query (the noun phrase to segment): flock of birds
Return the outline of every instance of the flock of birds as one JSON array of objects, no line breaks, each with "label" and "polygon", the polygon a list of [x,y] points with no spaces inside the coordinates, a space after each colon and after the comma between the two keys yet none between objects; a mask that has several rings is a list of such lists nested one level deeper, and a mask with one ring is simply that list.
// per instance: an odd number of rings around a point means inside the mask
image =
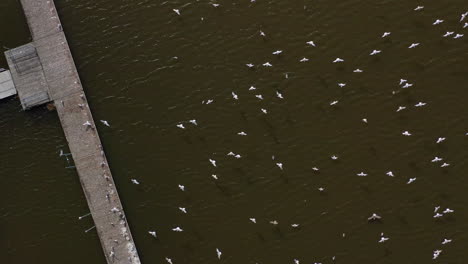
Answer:
[{"label": "flock of birds", "polygon": [[[446,208],[442,210],[440,206],[434,207],[434,218],[440,218],[453,213],[454,209]],[[198,123],[196,119],[180,122],[175,125],[177,129],[188,129],[189,125],[197,127]],[[451,31],[447,31],[440,37],[458,39],[463,38],[464,34],[460,32]],[[427,162],[438,164],[443,168],[447,167],[451,165],[442,158],[437,156]],[[459,21],[461,25],[460,30],[468,28],[468,11],[461,15]],[[410,89],[414,84],[406,79],[400,79],[398,82],[401,89]],[[249,68],[260,67],[273,67],[272,62],[265,62],[258,66],[252,63],[246,63],[245,66]],[[382,217],[376,213],[371,214],[367,219],[370,222],[381,221]],[[379,243],[385,243],[391,239],[382,232],[376,242]],[[285,166],[281,161],[277,161],[273,155],[274,164],[280,170],[284,170]],[[219,166],[218,162],[213,158],[209,157],[207,160],[211,166],[215,168]],[[316,47],[319,45],[313,40],[303,41],[308,47]],[[219,248],[215,248],[213,253],[218,259],[222,259],[222,252]],[[440,249],[434,249],[432,259],[437,259],[443,251]],[[377,56],[384,51],[375,49],[369,53],[369,56]],[[239,153],[230,152],[226,155],[239,159],[243,157]],[[415,49],[423,44],[416,42],[407,46],[408,49]],[[432,23],[433,27],[445,22],[444,20],[437,18]],[[183,228],[179,226],[172,227],[172,232],[184,232]],[[441,241],[441,245],[445,245],[451,243],[453,239],[445,238]],[[406,130],[401,132],[401,135],[409,137],[413,135],[411,131]],[[447,139],[444,137],[440,137],[435,140],[435,144],[441,144]],[[368,176],[368,172],[362,171],[355,174],[361,178]],[[240,100],[239,95],[233,90],[231,94],[233,100]],[[391,38],[392,32],[384,32],[380,38]],[[344,63],[344,59],[338,57],[330,62],[333,63]],[[148,230],[150,236],[157,238],[158,236],[156,230]],[[395,111],[397,112],[404,111],[408,106],[400,105]],[[384,174],[390,177],[395,177],[397,174],[392,171],[388,171]],[[280,91],[276,91],[276,97],[281,100],[285,98]],[[418,102],[413,107],[423,107],[428,104],[425,102]],[[183,207],[178,207],[179,211],[184,214],[188,214],[187,208]],[[339,100],[333,100],[328,104],[332,107],[339,104]],[[201,103],[207,105],[213,103],[214,99],[207,99]],[[178,184],[179,191],[186,192],[186,187],[182,184]],[[283,53],[283,50],[275,50],[271,54],[277,56]],[[414,177],[408,179],[407,184],[412,184],[418,179]],[[425,6],[417,6],[413,11],[421,12]],[[339,159],[338,154],[332,154],[329,159],[335,160]],[[247,132],[241,131],[236,134],[239,136],[248,136]],[[250,218],[245,220],[257,224],[257,218]],[[259,100],[265,100],[261,93],[254,96]],[[179,17],[183,13],[178,9],[172,9]],[[276,220],[272,220],[268,222],[274,226],[280,223]],[[130,179],[133,184],[139,185],[141,183],[136,179]],[[301,224],[293,223],[289,225],[293,228],[298,228]],[[309,59],[304,57],[298,61],[305,64]],[[256,91],[256,86],[249,86],[248,91]],[[210,175],[215,181],[220,179],[216,174]],[[361,73],[364,71],[358,68],[353,70],[354,73]],[[267,109],[261,108],[260,111],[264,114],[269,114]],[[100,120],[105,126],[111,126],[106,120]],[[174,263],[171,258],[166,257],[166,261],[170,264]],[[347,83],[341,82],[337,84],[340,87],[345,87]],[[300,263],[299,259],[293,257],[293,262],[296,264]],[[262,31],[260,31],[260,36],[265,38],[266,34]],[[325,188],[321,187],[317,189],[321,192],[325,191]],[[368,119],[363,117],[362,122],[368,123]],[[219,4],[212,3],[213,7],[219,7]],[[313,171],[318,171],[319,167],[313,167]],[[87,126],[92,124],[88,123],[82,124]],[[337,256],[332,256],[334,262]],[[288,78],[287,73],[284,78]],[[255,0],[250,1],[255,3]]]}]

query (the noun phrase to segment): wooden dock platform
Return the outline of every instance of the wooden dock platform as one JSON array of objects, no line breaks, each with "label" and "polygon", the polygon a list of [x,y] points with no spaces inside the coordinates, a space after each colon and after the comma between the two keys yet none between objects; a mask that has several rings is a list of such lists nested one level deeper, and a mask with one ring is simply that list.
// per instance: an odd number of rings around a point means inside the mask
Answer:
[{"label": "wooden dock platform", "polygon": [[17,94],[17,92],[13,83],[10,71],[6,70],[4,71],[0,71],[0,99],[1,99]]},{"label": "wooden dock platform", "polygon": [[[120,264],[124,263],[139,264],[140,260],[113,179],[97,130],[66,39],[53,0],[21,0],[22,5],[33,40],[33,42],[10,51],[6,53],[13,79],[24,108],[26,109],[41,102],[40,100],[54,101],[58,115],[71,151],[80,181],[108,263]],[[30,102],[24,98],[35,98]]]}]

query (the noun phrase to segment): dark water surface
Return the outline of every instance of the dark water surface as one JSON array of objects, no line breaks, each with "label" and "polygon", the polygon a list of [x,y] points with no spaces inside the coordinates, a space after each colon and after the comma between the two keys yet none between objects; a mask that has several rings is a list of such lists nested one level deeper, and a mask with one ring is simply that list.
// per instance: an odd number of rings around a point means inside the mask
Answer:
[{"label": "dark water surface", "polygon": [[[468,29],[459,22],[461,13],[468,11],[468,2],[463,0],[431,1],[295,0],[217,1],[219,7],[212,6],[209,1],[59,0],[56,4],[95,118],[109,120],[111,127],[98,127],[143,263],[165,263],[166,256],[176,263],[291,263],[296,259],[303,263],[331,263],[334,255],[336,263],[466,263],[468,242],[468,177]],[[76,173],[58,153],[67,146],[57,115],[40,107],[24,113],[15,97],[0,102],[0,263],[105,263],[95,230],[85,233],[93,224],[90,218],[78,219],[89,211]],[[30,37],[18,0],[2,0],[0,4],[0,52],[30,42]],[[435,205],[456,210],[439,218],[433,218]],[[368,223],[367,218],[374,212],[382,216],[382,222]],[[399,88],[399,79],[407,79],[413,86],[406,89]],[[443,250],[438,259],[431,260],[435,249]],[[231,151],[242,156],[239,160],[226,154]],[[389,240],[378,244],[382,231]],[[434,156],[443,157],[443,162],[431,163]],[[148,230],[157,230],[157,240],[148,234]],[[216,257],[216,247],[223,252],[220,262]],[[373,49],[383,51],[378,55],[368,56]],[[451,37],[443,38],[445,31],[455,31]],[[6,67],[5,59],[0,55],[0,67]],[[447,137],[443,143],[436,144],[437,137]],[[444,238],[452,239],[452,243],[440,245]],[[417,48],[407,49],[411,43],[421,43]],[[426,6],[422,11],[412,11],[418,5]],[[444,19],[443,24],[431,25],[437,19]],[[344,59],[343,63],[331,63],[338,57]],[[217,167],[211,166],[209,159],[217,160]],[[136,178],[141,184],[136,186],[129,181]],[[177,207],[185,207],[189,213],[183,214]],[[274,50],[283,50],[281,55],[271,55]],[[407,106],[405,110],[396,113],[398,106]],[[179,225],[185,232],[172,232]],[[178,189],[179,183],[185,186],[185,193]],[[362,170],[368,177],[355,176]],[[306,45],[312,39],[318,47]],[[414,107],[419,102],[428,103],[422,107]],[[452,39],[457,34],[466,34],[462,38]],[[392,35],[381,39],[386,30]],[[260,66],[269,61],[274,67]],[[402,136],[407,129],[413,136]],[[195,118],[199,126],[188,123]],[[257,65],[249,70],[247,62]],[[365,72],[353,73],[357,67]],[[248,136],[236,135],[243,130]],[[451,166],[440,168],[445,161]],[[181,17],[173,11],[180,8]],[[309,62],[298,62],[306,56]],[[258,90],[248,91],[253,84]],[[386,176],[391,170],[396,177]],[[240,100],[233,100],[232,91]],[[282,171],[275,164],[283,163]],[[248,218],[256,218],[256,225]]]}]

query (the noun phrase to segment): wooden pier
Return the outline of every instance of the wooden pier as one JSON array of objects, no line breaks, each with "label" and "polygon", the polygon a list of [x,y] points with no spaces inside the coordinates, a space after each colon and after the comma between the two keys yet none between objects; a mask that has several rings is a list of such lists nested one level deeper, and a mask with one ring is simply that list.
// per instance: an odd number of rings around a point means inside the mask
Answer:
[{"label": "wooden pier", "polygon": [[22,5],[33,40],[33,42],[9,51],[5,53],[10,69],[12,78],[24,109],[47,102],[53,101],[62,125],[76,168],[107,262],[117,264],[124,263],[139,264],[140,260],[113,179],[99,136],[64,33],[53,0],[21,0]]}]

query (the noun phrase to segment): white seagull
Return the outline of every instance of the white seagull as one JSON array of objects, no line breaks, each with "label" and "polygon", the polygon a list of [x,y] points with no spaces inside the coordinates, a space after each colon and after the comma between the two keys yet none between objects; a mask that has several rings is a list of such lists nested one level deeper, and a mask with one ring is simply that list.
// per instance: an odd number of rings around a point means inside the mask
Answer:
[{"label": "white seagull", "polygon": [[433,253],[433,260],[437,259],[442,251],[443,250],[435,250]]},{"label": "white seagull", "polygon": [[360,69],[356,69],[352,71],[355,73],[360,73],[364,72]]},{"label": "white seagull", "polygon": [[411,49],[416,47],[420,45],[420,43],[413,43],[407,48]]},{"label": "white seagull", "polygon": [[334,102],[333,100],[330,104],[331,106],[335,105],[340,101],[336,100]]},{"label": "white seagull", "polygon": [[444,137],[439,137],[436,142],[436,143],[440,143],[444,141],[445,141],[446,138]]},{"label": "white seagull", "polygon": [[216,251],[218,259],[221,259],[222,252],[217,248],[216,247]]},{"label": "white seagull", "polygon": [[334,63],[344,62],[344,60],[340,58],[336,58],[333,62]]},{"label": "white seagull", "polygon": [[275,51],[271,54],[275,55],[278,55],[282,53],[282,50],[277,50],[278,51]]},{"label": "white seagull", "polygon": [[416,178],[410,178],[407,183],[408,184],[410,184],[416,180]]},{"label": "white seagull", "polygon": [[173,9],[173,10],[176,14],[180,16],[181,14],[179,9]]},{"label": "white seagull", "polygon": [[267,110],[262,108],[261,107],[261,111],[265,114],[267,114]]},{"label": "white seagull", "polygon": [[460,38],[464,36],[464,34],[457,34],[452,38],[456,39]]},{"label": "white seagull", "polygon": [[444,163],[439,167],[447,167],[451,165],[448,163]]},{"label": "white seagull", "polygon": [[394,177],[394,175],[392,171],[389,171],[385,174],[389,176]]},{"label": "white seagull", "polygon": [[237,135],[245,136],[248,134],[242,131],[236,134],[239,134]]},{"label": "white seagull", "polygon": [[392,33],[390,32],[384,32],[382,36],[382,38],[384,38],[390,35]]},{"label": "white seagull", "polygon": [[179,210],[186,214],[187,212],[186,208],[182,207],[179,207]]},{"label": "white seagull", "polygon": [[409,131],[405,131],[401,133],[403,134],[401,135],[407,136],[411,136],[412,135]]},{"label": "white seagull", "polygon": [[390,239],[385,237],[384,238],[383,233],[379,241],[377,242],[382,243],[386,241]]},{"label": "white seagull", "polygon": [[268,62],[264,62],[266,63],[262,64],[263,66],[268,67],[272,67],[272,64]]},{"label": "white seagull", "polygon": [[277,91],[276,90],[276,94],[278,98],[283,99],[284,99],[283,95],[279,92]]},{"label": "white seagull", "polygon": [[368,221],[373,221],[380,220],[381,218],[381,216],[380,216],[375,213],[373,213],[369,218],[368,216]]},{"label": "white seagull", "polygon": [[197,125],[197,122],[194,118],[193,120],[190,120],[188,121],[194,125]]},{"label": "white seagull", "polygon": [[341,87],[345,87],[346,85],[346,83],[338,83],[338,86]]},{"label": "white seagull", "polygon": [[249,218],[249,219],[252,223],[256,223],[256,219],[254,218]]},{"label": "white seagull", "polygon": [[373,50],[370,54],[371,56],[381,53],[381,50]]},{"label": "white seagull", "polygon": [[181,129],[185,129],[185,126],[182,124],[177,124],[176,126]]},{"label": "white seagull", "polygon": [[443,245],[447,244],[453,241],[452,240],[452,239],[444,239],[442,242]]},{"label": "white seagull", "polygon": [[255,90],[256,90],[256,87],[252,86],[250,86],[248,90],[250,91]]},{"label": "white seagull", "polygon": [[401,85],[407,82],[407,80],[405,79],[400,79],[399,85]]},{"label": "white seagull", "polygon": [[357,176],[361,176],[361,177],[369,175],[363,172],[361,172],[357,174]]},{"label": "white seagull", "polygon": [[408,88],[414,85],[410,83],[406,83],[401,87],[404,88]]},{"label": "white seagull", "polygon": [[169,258],[167,257],[165,258],[166,260],[169,264],[173,264],[172,260]]},{"label": "white seagull", "polygon": [[316,43],[315,45],[314,41],[309,41],[305,43],[311,46],[316,47]]},{"label": "white seagull", "polygon": [[306,62],[310,60],[308,59],[304,57],[305,58],[300,59],[299,62]]},{"label": "white seagull", "polygon": [[211,159],[209,159],[209,162],[215,167],[217,167],[216,162],[215,160]]},{"label": "white seagull", "polygon": [[416,107],[421,107],[426,105],[427,103],[422,102],[418,102],[415,106]]},{"label": "white seagull", "polygon": [[100,120],[100,122],[104,124],[106,126],[110,127],[110,123],[109,125],[108,121],[104,120]]},{"label": "white seagull", "polygon": [[140,183],[135,179],[131,179],[131,182],[134,184],[139,185]]},{"label": "white seagull", "polygon": [[399,106],[397,110],[395,111],[397,112],[401,111],[407,108],[404,106]]},{"label": "white seagull", "polygon": [[233,92],[232,93],[232,97],[236,100],[238,100],[238,95]]},{"label": "white seagull", "polygon": [[424,9],[424,6],[417,6],[414,10],[414,11],[418,11]]},{"label": "white seagull", "polygon": [[444,20],[438,19],[436,19],[434,23],[433,24],[433,25],[437,25],[442,23],[443,21],[444,23]]},{"label": "white seagull", "polygon": [[178,187],[181,191],[185,191],[185,186],[184,185],[180,185],[179,183]]},{"label": "white seagull", "polygon": [[181,232],[184,230],[179,227],[176,227],[172,229],[172,231],[177,232]]},{"label": "white seagull", "polygon": [[86,122],[82,124],[85,126],[91,126],[91,125],[90,121],[86,121]]},{"label": "white seagull", "polygon": [[276,163],[277,166],[282,170],[283,170],[283,164],[281,163]]},{"label": "white seagull", "polygon": [[261,100],[263,100],[263,96],[260,94],[256,95],[255,96],[255,97]]},{"label": "white seagull", "polygon": [[156,231],[148,231],[148,233],[152,236],[156,238],[157,236]]},{"label": "white seagull", "polygon": [[254,64],[250,63],[246,64],[246,66],[250,68],[254,67]]},{"label": "white seagull", "polygon": [[433,162],[438,162],[444,160],[442,158],[438,157],[433,157],[435,158],[430,161]]},{"label": "white seagull", "polygon": [[454,32],[451,32],[447,31],[443,36],[443,37],[447,37],[454,34]]}]

